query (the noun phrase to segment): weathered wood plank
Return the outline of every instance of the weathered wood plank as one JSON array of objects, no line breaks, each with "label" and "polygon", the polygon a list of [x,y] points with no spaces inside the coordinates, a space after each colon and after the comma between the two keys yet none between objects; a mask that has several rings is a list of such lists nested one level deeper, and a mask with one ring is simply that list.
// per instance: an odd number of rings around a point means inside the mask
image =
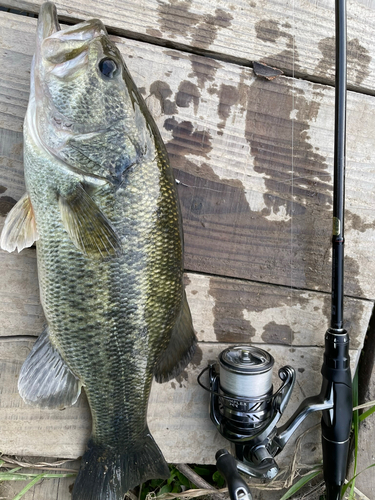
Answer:
[{"label": "weathered wood plank", "polygon": [[[0,449],[6,454],[54,456],[73,458],[82,455],[90,430],[91,420],[85,397],[81,397],[76,405],[63,411],[53,410],[41,410],[29,407],[21,400],[17,390],[17,378],[21,365],[32,345],[30,342],[1,343],[0,358],[0,381],[2,393],[0,404],[0,420],[2,424],[2,431],[0,435]],[[227,344],[215,343],[200,343],[197,353],[191,365],[177,379],[162,385],[154,383],[151,392],[148,415],[150,429],[169,463],[214,463],[215,453],[220,447],[229,445],[217,432],[208,415],[208,393],[199,387],[196,380],[197,375],[210,361],[214,361]],[[274,378],[276,387],[281,383],[277,380],[277,370],[281,365],[292,364],[297,372],[297,383],[287,410],[286,416],[290,415],[305,397],[319,392],[321,381],[320,371],[323,352],[322,348],[293,348],[275,345],[270,347],[269,351],[276,359]],[[303,446],[302,463],[312,463],[319,460],[318,437],[312,434],[307,436]],[[288,467],[294,449],[292,441],[279,457],[280,467]],[[309,427],[318,421],[318,416],[314,416],[302,425],[301,431]],[[355,361],[355,353],[352,357],[352,365]]]},{"label": "weathered wood plank", "polygon": [[[177,176],[184,221],[186,268],[195,271],[325,291],[330,290],[330,234],[333,139],[333,90],[327,87],[282,77],[270,82],[255,77],[251,69],[129,40],[116,38],[138,86],[144,95],[165,140]],[[375,230],[373,210],[375,136],[367,132],[375,127],[375,98],[349,92],[348,103],[347,230],[346,293],[353,296],[374,298],[375,263],[371,251]],[[20,52],[25,52],[30,64],[34,43],[35,19],[3,13],[0,22],[2,41],[1,62],[6,66],[10,59],[17,68],[16,76],[4,74],[3,103],[19,88],[28,88],[29,63],[16,64]],[[9,208],[10,198],[18,199],[23,191],[20,157],[22,118],[27,100],[23,97],[16,114],[12,115],[7,106],[0,108],[0,132],[6,150],[0,168],[0,182],[3,192],[0,201]]]},{"label": "weathered wood plank", "polygon": [[[277,344],[292,346],[324,346],[324,333],[329,326],[331,298],[329,294],[293,290],[283,287],[188,273],[185,280],[187,296],[199,340],[207,342],[262,343],[266,345]],[[372,302],[346,297],[344,306],[346,318],[345,326],[351,335],[351,347],[359,350],[362,346],[373,308]]]},{"label": "weathered wood plank", "polygon": [[[119,0],[98,2],[71,0],[56,0],[56,4],[60,15],[65,19],[81,20],[97,16],[114,31],[133,37],[191,47],[198,51],[207,51],[242,62],[263,61],[291,73],[330,82],[334,82],[334,3],[329,0],[318,2],[304,2],[300,0],[285,3],[281,0],[275,0],[271,2],[238,0],[231,2],[224,0],[209,2],[201,0],[147,0],[136,2]],[[351,87],[374,92],[375,71],[373,33],[375,26],[375,3],[353,0],[348,3],[348,80]],[[2,0],[1,5],[37,12],[43,0]]]},{"label": "weathered wood plank", "polygon": [[1,319],[0,336],[21,335],[39,335],[42,330],[43,322],[45,321],[43,311],[40,302],[35,249],[27,249],[22,256],[15,254],[10,254],[6,255],[4,251],[0,253],[0,265],[2,276],[1,280],[0,299],[0,315]]}]

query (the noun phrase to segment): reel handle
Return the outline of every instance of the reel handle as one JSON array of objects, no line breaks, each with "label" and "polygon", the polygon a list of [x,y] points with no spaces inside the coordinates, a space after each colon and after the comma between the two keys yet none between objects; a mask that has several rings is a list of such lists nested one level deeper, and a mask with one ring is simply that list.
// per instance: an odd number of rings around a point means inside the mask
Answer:
[{"label": "reel handle", "polygon": [[226,481],[230,497],[231,500],[252,500],[252,496],[247,484],[244,480],[240,475],[237,468],[236,461],[232,455],[225,449],[221,449],[216,453],[217,467],[220,472],[224,477]]}]

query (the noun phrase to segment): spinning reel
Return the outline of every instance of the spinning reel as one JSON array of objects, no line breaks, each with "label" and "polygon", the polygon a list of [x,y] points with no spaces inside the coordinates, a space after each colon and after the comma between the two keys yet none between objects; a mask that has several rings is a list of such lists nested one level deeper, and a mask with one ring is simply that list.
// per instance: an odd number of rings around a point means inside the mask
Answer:
[{"label": "spinning reel", "polygon": [[[318,396],[305,399],[292,417],[282,427],[277,425],[289,401],[296,379],[295,371],[290,365],[280,368],[278,374],[282,383],[277,391],[273,393],[272,378],[274,358],[267,352],[257,347],[242,345],[228,348],[221,352],[217,363],[211,364],[202,371],[198,378],[199,384],[210,393],[210,415],[211,419],[222,436],[235,445],[235,459],[225,448],[216,453],[217,466],[227,481],[228,489],[232,500],[252,500],[249,488],[238,472],[239,471],[251,477],[267,479],[273,479],[279,471],[275,458],[284,447],[301,422],[312,412],[324,409],[326,414],[333,409],[336,390],[331,383],[323,382],[322,391]],[[326,335],[326,354],[322,372],[324,373],[328,353],[331,365],[336,366],[332,360],[337,353],[332,352],[332,332],[328,331]],[[201,382],[202,374],[208,371],[209,377],[209,387]],[[348,343],[344,342],[340,354],[347,352]],[[334,339],[334,347],[337,348],[337,339]],[[346,366],[349,371],[348,355]]]}]

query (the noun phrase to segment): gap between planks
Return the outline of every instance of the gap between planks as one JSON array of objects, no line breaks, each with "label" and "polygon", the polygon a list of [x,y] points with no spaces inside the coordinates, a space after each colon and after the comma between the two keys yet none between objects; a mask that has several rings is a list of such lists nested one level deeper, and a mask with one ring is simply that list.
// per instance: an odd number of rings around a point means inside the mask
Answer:
[{"label": "gap between planks", "polygon": [[[228,276],[219,274],[211,273],[207,273],[203,271],[197,271],[187,268],[183,271],[190,274],[206,276],[208,278],[215,278],[228,279],[236,281],[243,281],[250,284],[258,285],[263,285],[276,286],[289,291],[292,293],[297,292],[320,293],[331,297],[331,292],[328,291],[312,289],[313,288],[291,286],[264,281],[262,281],[246,278]],[[351,295],[349,294],[344,294],[345,298],[360,300],[362,300],[373,303],[375,306],[375,302],[373,299],[365,297]]]},{"label": "gap between planks", "polygon": [[[138,41],[152,45],[180,51],[186,53],[209,58],[247,68],[253,68],[253,61],[248,59],[218,52],[207,49],[202,49],[182,43],[173,41],[166,39],[162,39],[149,35],[124,29],[111,27],[106,25],[106,28],[109,35],[118,36],[124,39],[128,39]],[[283,67],[276,67],[274,68],[281,70],[284,76],[295,79],[327,86],[335,88],[335,84],[331,79],[322,77],[318,78],[310,74],[306,75],[296,70],[291,71]],[[27,3],[23,8],[14,8],[11,2],[0,2],[0,11],[9,9],[10,13],[27,17],[33,17],[37,18],[38,8],[31,9]],[[349,83],[346,90],[356,93],[371,96],[375,96],[375,90],[363,88],[359,89],[355,86]],[[83,18],[58,15],[59,21],[68,25],[73,25],[84,21]]]}]

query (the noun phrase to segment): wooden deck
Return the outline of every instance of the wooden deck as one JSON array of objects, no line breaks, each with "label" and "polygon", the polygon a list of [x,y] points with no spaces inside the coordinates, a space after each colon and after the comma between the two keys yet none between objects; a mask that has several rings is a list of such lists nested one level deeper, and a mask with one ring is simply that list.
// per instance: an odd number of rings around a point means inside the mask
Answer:
[{"label": "wooden deck", "polygon": [[[324,333],[330,316],[330,230],[331,226],[334,104],[334,14],[332,2],[217,0],[101,0],[56,0],[61,20],[70,23],[97,16],[107,25],[160,129],[174,167],[183,215],[185,239],[186,290],[200,344],[193,362],[178,379],[166,384],[153,386],[149,408],[150,428],[170,463],[213,463],[216,450],[227,444],[216,431],[208,417],[208,396],[196,383],[197,374],[230,343],[254,343],[272,352],[278,367],[289,363],[297,369],[297,384],[287,410],[288,417],[304,398],[320,391]],[[375,237],[375,44],[375,1],[350,0],[349,5],[348,103],[345,318],[351,337],[351,361],[355,369],[371,316],[375,298],[375,261],[372,250]],[[19,254],[0,253],[1,284],[0,295],[0,450],[10,455],[78,458],[90,432],[90,415],[84,395],[74,407],[61,411],[35,410],[25,405],[17,393],[17,376],[33,341],[22,336],[38,336],[44,320],[39,298],[35,249],[28,249]],[[0,0],[0,5],[13,11],[0,11],[0,193],[0,223],[24,191],[22,155],[22,124],[28,100],[31,59],[34,51],[36,19],[28,14],[37,13],[41,0]],[[318,431],[306,435],[299,463],[318,463],[321,457]],[[63,480],[64,487],[56,485],[28,493],[25,499],[68,500],[68,480]],[[281,69],[285,74],[270,80],[255,74],[252,67],[254,60]],[[288,467],[294,452],[294,439],[277,460],[283,469]],[[371,477],[361,489],[372,499],[375,483]],[[281,494],[259,492],[254,498],[280,498]],[[318,421],[316,414],[303,424],[303,431]],[[11,500],[12,493],[0,486],[0,496]]]}]

